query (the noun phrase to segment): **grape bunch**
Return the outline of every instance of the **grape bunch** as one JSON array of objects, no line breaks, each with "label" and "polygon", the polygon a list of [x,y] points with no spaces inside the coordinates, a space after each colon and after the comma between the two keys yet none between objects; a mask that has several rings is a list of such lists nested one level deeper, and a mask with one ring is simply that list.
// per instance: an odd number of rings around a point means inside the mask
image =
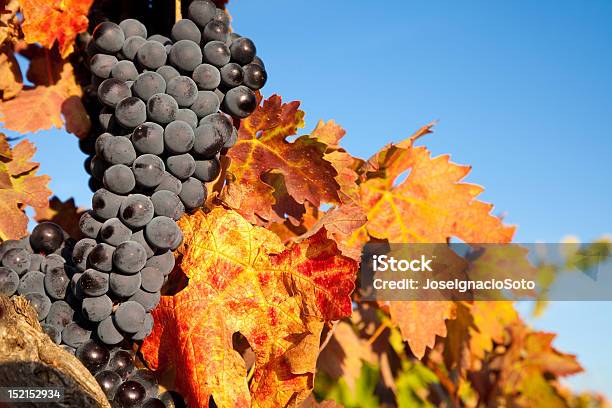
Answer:
[{"label": "grape bunch", "polygon": [[173,391],[162,391],[153,372],[145,368],[137,368],[134,363],[136,357],[132,351],[116,347],[110,349],[91,339],[77,348],[75,354],[95,378],[113,407],[124,408],[183,408],[187,406],[181,395]]},{"label": "grape bunch", "polygon": [[126,19],[117,24],[107,21],[96,26],[87,45],[92,80],[88,92],[95,102],[85,105],[98,122],[89,138],[89,157],[85,164],[92,177],[90,184],[94,192],[91,209],[80,218],[79,227],[85,237],[74,245],[72,260],[77,271],[71,279],[75,297],[83,303],[84,319],[95,326],[96,337],[106,345],[115,345],[124,340],[141,340],[151,332],[153,321],[150,312],[160,302],[160,291],[174,266],[173,251],[182,243],[182,233],[175,222],[186,212],[203,206],[206,199],[205,183],[215,180],[221,172],[220,155],[236,142],[238,133],[234,124],[251,114],[257,106],[256,92],[266,83],[267,75],[252,40],[230,32],[227,14],[208,0],[199,0],[189,4],[188,18],[176,21],[168,37],[157,34],[148,36],[146,25],[134,19]]}]

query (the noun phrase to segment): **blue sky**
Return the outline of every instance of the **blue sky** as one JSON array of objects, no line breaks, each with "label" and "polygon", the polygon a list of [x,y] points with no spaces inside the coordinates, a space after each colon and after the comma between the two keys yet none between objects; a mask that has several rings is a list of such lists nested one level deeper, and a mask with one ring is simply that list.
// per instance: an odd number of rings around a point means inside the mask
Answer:
[{"label": "blue sky", "polygon": [[[606,0],[574,1],[437,1],[433,2],[389,1],[383,3],[341,0],[332,1],[232,0],[229,6],[235,30],[254,39],[270,75],[264,94],[278,93],[288,100],[301,100],[309,130],[321,119],[334,119],[349,132],[341,144],[354,154],[366,158],[386,143],[402,139],[432,120],[440,120],[433,133],[420,141],[436,154],[450,153],[454,162],[473,165],[468,181],[486,186],[481,198],[495,204],[496,214],[505,214],[507,222],[518,225],[517,242],[556,242],[569,233],[587,241],[612,232],[612,44],[612,2]],[[612,348],[608,347],[612,332],[612,304],[603,302],[559,303],[553,304],[542,318],[533,321],[534,326],[560,333],[555,344],[565,351],[577,353],[588,372],[569,381],[576,389],[612,390]],[[37,159],[42,162],[42,171],[54,177],[50,187],[62,198],[74,196],[79,204],[88,206],[90,198],[86,176],[75,140],[57,130],[31,136],[39,148]]]}]

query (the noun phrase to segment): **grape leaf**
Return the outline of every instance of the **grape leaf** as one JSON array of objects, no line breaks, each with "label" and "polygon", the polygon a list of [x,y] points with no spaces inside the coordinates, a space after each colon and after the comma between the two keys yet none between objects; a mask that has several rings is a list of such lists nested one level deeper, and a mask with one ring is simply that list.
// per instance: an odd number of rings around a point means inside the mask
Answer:
[{"label": "grape leaf", "polygon": [[0,100],[7,100],[13,98],[21,91],[23,87],[21,71],[13,53],[4,45],[0,50]]},{"label": "grape leaf", "polygon": [[[300,243],[287,248],[275,234],[263,228],[253,226],[236,212],[217,208],[206,215],[201,211],[178,221],[184,233],[184,244],[179,250],[182,257],[181,268],[190,280],[187,287],[176,295],[162,297],[160,305],[154,310],[155,324],[152,335],[147,338],[142,347],[144,357],[153,368],[163,370],[176,368],[176,387],[189,399],[190,405],[206,407],[211,394],[219,407],[275,407],[298,403],[307,397],[311,389],[323,322],[338,319],[351,313],[350,294],[354,288],[357,263],[339,254],[336,244],[327,238],[324,229]],[[232,335],[239,331],[248,341],[255,354],[255,367],[249,388],[244,360],[232,347]]]},{"label": "grape leaf", "polygon": [[83,237],[82,233],[78,225],[78,221],[85,210],[82,208],[78,208],[75,204],[74,198],[71,198],[63,202],[57,196],[53,196],[48,202],[48,206],[44,207],[36,208],[34,218],[37,222],[50,221],[59,225],[73,238],[78,240]]},{"label": "grape leaf", "polygon": [[87,15],[93,0],[20,0],[21,8],[24,18],[22,29],[27,43],[32,44],[37,43],[50,50],[57,41],[60,53],[63,58],[67,57],[74,49],[74,44],[77,34],[86,31],[88,26]]},{"label": "grape leaf", "polygon": [[10,42],[13,42],[18,36],[20,31],[18,26],[19,24],[17,13],[19,9],[19,2],[16,0],[1,1],[0,3],[3,9],[0,15],[0,45],[6,45]]},{"label": "grape leaf", "polygon": [[[0,121],[4,122],[4,128],[21,133],[28,133],[63,126],[65,119],[67,130],[83,138],[88,132],[91,125],[89,118],[80,100],[82,91],[76,82],[72,66],[68,61],[61,60],[53,53],[37,47],[28,72],[28,78],[38,86],[34,87],[25,87],[16,98],[0,103]],[[25,112],[36,112],[36,114],[22,114]]]},{"label": "grape leaf", "polygon": [[281,98],[275,95],[268,99],[248,118],[242,121],[237,143],[228,153],[231,161],[227,186],[220,198],[252,223],[275,221],[282,221],[283,209],[280,215],[272,208],[276,203],[273,193],[275,189],[264,180],[266,174],[273,173],[281,175],[288,194],[295,202],[302,204],[307,201],[317,207],[322,203],[339,203],[338,190],[337,173],[331,164],[324,159],[326,145],[308,136],[302,136],[291,142],[285,139],[289,136],[294,135],[298,129],[304,126],[304,112],[298,109],[299,102],[283,104]]},{"label": "grape leaf", "polygon": [[[40,164],[30,161],[35,151],[34,147],[29,141],[25,140],[14,147],[10,159],[5,153],[0,158],[0,240],[22,238],[27,232],[28,219],[23,210],[25,206],[31,206],[35,208],[44,207],[47,203],[48,198],[51,193],[47,186],[50,179],[47,175],[37,177],[36,172]],[[0,145],[4,145],[6,141],[5,135],[0,133]]]}]

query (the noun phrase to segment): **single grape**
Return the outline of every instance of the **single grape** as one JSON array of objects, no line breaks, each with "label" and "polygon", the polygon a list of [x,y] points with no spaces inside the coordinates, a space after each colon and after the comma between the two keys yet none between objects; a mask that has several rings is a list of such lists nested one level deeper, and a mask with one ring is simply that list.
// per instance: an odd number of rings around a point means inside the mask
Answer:
[{"label": "single grape", "polygon": [[8,268],[4,267],[0,267],[0,295],[11,296],[16,292],[20,282],[19,275],[15,272]]},{"label": "single grape", "polygon": [[46,256],[43,260],[41,264],[41,271],[47,273],[56,268],[64,268],[66,261],[62,256],[55,253]]},{"label": "single grape", "polygon": [[256,54],[256,49],[255,45],[251,39],[245,37],[241,37],[233,41],[230,47],[231,56],[231,60],[241,65],[245,65],[251,63]]},{"label": "single grape", "polygon": [[110,345],[114,345],[120,343],[124,338],[120,331],[116,327],[113,321],[114,320],[112,316],[110,316],[100,322],[97,327],[97,335],[100,340],[105,344]]},{"label": "single grape", "polygon": [[176,114],[175,119],[177,121],[181,121],[185,122],[193,129],[197,128],[198,122],[198,118],[194,111],[190,109],[179,109]]},{"label": "single grape", "polygon": [[243,82],[244,74],[241,66],[235,63],[229,63],[221,68],[220,72],[221,76],[221,80],[224,87],[231,88],[241,85]]},{"label": "single grape", "polygon": [[199,44],[201,39],[201,34],[199,29],[196,24],[192,21],[188,19],[181,19],[174,24],[171,31],[171,38],[176,42],[183,40],[189,40]]},{"label": "single grape", "polygon": [[171,39],[162,35],[158,34],[155,34],[150,36],[147,40],[149,41],[153,41],[163,45],[164,46],[171,45],[172,43]]},{"label": "single grape", "polygon": [[5,240],[0,243],[0,260],[8,250],[18,248],[23,248],[25,247],[21,240]]},{"label": "single grape", "polygon": [[175,120],[176,113],[178,110],[178,105],[174,98],[169,95],[161,93],[157,93],[147,100],[147,114],[151,120],[160,124],[166,124]]},{"label": "single grape", "polygon": [[49,311],[51,304],[50,299],[43,293],[37,292],[32,292],[28,293],[24,296],[30,303],[34,309],[37,313],[38,320],[41,321],[45,319]]},{"label": "single grape", "polygon": [[248,87],[253,90],[258,90],[263,88],[267,81],[267,74],[264,68],[257,64],[252,63],[243,67],[244,77],[244,84]]},{"label": "single grape", "polygon": [[184,71],[191,72],[199,65],[202,63],[202,51],[198,44],[189,40],[181,40],[172,45],[168,58],[170,62],[174,67]]},{"label": "single grape", "polygon": [[199,125],[201,126],[205,124],[212,124],[217,130],[225,142],[230,138],[234,128],[231,119],[227,116],[222,113],[214,113],[201,118]]},{"label": "single grape", "polygon": [[19,276],[20,275],[29,270],[31,265],[29,254],[25,249],[21,248],[14,248],[7,251],[2,258],[2,266],[9,268],[16,272]]},{"label": "single grape", "polygon": [[196,160],[196,168],[193,177],[203,182],[210,182],[214,180],[219,176],[221,169],[220,161],[215,156],[211,159],[205,160]]},{"label": "single grape", "polygon": [[123,164],[130,165],[136,158],[136,152],[129,138],[122,136],[114,136],[108,143],[103,153],[104,160],[112,164]]},{"label": "single grape", "polygon": [[195,169],[195,161],[191,155],[186,153],[186,154],[171,156],[166,159],[166,167],[171,174],[181,180],[184,180],[190,177],[194,173]]},{"label": "single grape", "polygon": [[169,250],[158,255],[155,255],[148,259],[147,263],[144,265],[147,267],[153,267],[161,271],[164,276],[168,276],[172,271],[175,265],[175,258],[171,250]]},{"label": "single grape", "polygon": [[125,165],[121,164],[117,164],[108,168],[104,173],[103,182],[105,187],[112,192],[118,194],[126,194],[133,190],[135,186],[135,179],[131,169]]},{"label": "single grape", "polygon": [[[115,137],[111,134],[109,133],[104,133],[97,137],[95,144],[95,152],[97,156],[102,157],[103,157],[103,154],[104,150],[108,144]],[[103,108],[106,109],[108,108]]]},{"label": "single grape", "polygon": [[76,356],[91,373],[95,374],[106,366],[110,358],[110,353],[107,348],[104,347],[93,340],[88,340],[76,348]]},{"label": "single grape", "polygon": [[198,0],[190,3],[188,9],[188,15],[189,19],[195,22],[198,26],[202,28],[214,18],[216,14],[216,7],[213,3],[208,0]]},{"label": "single grape", "polygon": [[206,199],[207,194],[202,182],[194,178],[190,178],[183,182],[181,191],[179,197],[185,206],[185,208],[189,210],[197,208],[203,206]]},{"label": "single grape", "polygon": [[77,269],[81,272],[85,271],[87,268],[87,259],[91,251],[97,244],[96,240],[91,238],[84,238],[77,242],[72,251],[72,261]]},{"label": "single grape", "polygon": [[166,92],[175,99],[179,107],[187,107],[193,104],[196,100],[198,93],[197,85],[195,83],[192,79],[186,76],[180,76],[172,79],[168,82]]},{"label": "single grape", "polygon": [[95,376],[95,378],[103,392],[104,392],[108,400],[111,401],[114,399],[116,392],[122,382],[122,379],[120,375],[113,371],[107,370],[98,372]]},{"label": "single grape", "polygon": [[222,22],[215,20],[213,20],[207,23],[202,32],[202,40],[205,42],[215,41],[219,41],[225,43],[229,38],[229,29],[228,25]]},{"label": "single grape", "polygon": [[200,126],[194,131],[195,137],[193,147],[193,151],[199,155],[206,158],[212,158],[221,150],[224,144],[224,140],[216,127],[211,122]]},{"label": "single grape", "polygon": [[128,241],[118,245],[113,255],[113,265],[121,272],[127,274],[134,274],[139,272],[144,266],[147,260],[146,250],[138,243],[134,241]]},{"label": "single grape", "polygon": [[167,84],[172,78],[175,78],[180,75],[181,75],[173,66],[169,65],[165,65],[160,67],[156,70],[154,71],[163,77]]},{"label": "single grape", "polygon": [[135,381],[126,381],[119,386],[115,394],[114,401],[122,408],[134,408],[139,407],[144,400],[146,395],[146,391],[144,387],[139,383]]},{"label": "single grape", "polygon": [[156,123],[150,122],[146,122],[134,129],[131,139],[136,151],[141,154],[149,153],[155,155],[159,155],[163,153],[164,146],[163,135],[164,129]]},{"label": "single grape", "polygon": [[265,70],[265,66],[262,60],[257,56],[255,56],[252,62],[252,64],[255,64],[260,66],[261,68]]},{"label": "single grape", "polygon": [[[88,258],[88,265],[98,271],[109,272],[112,270],[112,259],[115,248],[105,243],[98,243],[90,252]],[[106,292],[102,292],[102,294]]]},{"label": "single grape", "polygon": [[62,331],[62,341],[66,344],[72,347],[77,348],[89,340],[91,336],[91,331],[83,327],[75,322],[70,322]]},{"label": "single grape", "polygon": [[138,303],[134,301],[128,301],[120,304],[115,311],[114,316],[114,322],[119,329],[128,333],[136,333],[144,327],[145,317],[146,314],[144,308]]},{"label": "single grape", "polygon": [[147,259],[153,256],[155,252],[153,248],[149,245],[145,238],[144,233],[144,229],[140,229],[140,230],[134,232],[131,240],[136,242],[140,244],[145,250],[147,257]]},{"label": "single grape", "polygon": [[52,253],[60,247],[64,238],[63,230],[57,224],[50,222],[40,222],[33,230],[30,236],[30,245],[35,252]]},{"label": "single grape", "polygon": [[146,398],[154,398],[158,396],[159,392],[159,388],[157,380],[153,372],[147,369],[138,369],[133,372],[127,380],[139,382],[146,390]]},{"label": "single grape", "polygon": [[102,226],[100,232],[100,237],[102,241],[112,246],[116,246],[131,239],[132,231],[126,226],[117,218],[112,218],[105,221]]},{"label": "single grape", "polygon": [[111,74],[113,67],[119,62],[115,56],[103,54],[95,54],[91,59],[90,64],[90,68],[91,72],[99,78],[104,79],[108,78]]},{"label": "single grape", "polygon": [[113,78],[116,78],[123,81],[134,81],[138,76],[138,71],[132,62],[128,60],[122,60],[115,64],[112,68],[111,74]]},{"label": "single grape", "polygon": [[173,219],[165,216],[157,216],[151,220],[151,222],[145,227],[145,236],[148,242],[153,246],[161,250],[172,249],[178,238],[182,236],[181,231],[176,224]]},{"label": "single grape", "polygon": [[119,349],[113,352],[111,356],[110,360],[108,364],[108,369],[113,371],[119,375],[122,380],[126,380],[129,376],[133,372],[135,368],[132,354],[128,351]]},{"label": "single grape", "polygon": [[257,102],[255,94],[251,89],[245,86],[239,86],[228,91],[224,100],[225,111],[238,118],[246,118],[257,108]]},{"label": "single grape", "polygon": [[229,26],[230,22],[230,19],[228,14],[222,9],[216,9],[214,20],[218,21],[228,26]]},{"label": "single grape", "polygon": [[149,39],[147,42],[140,46],[136,54],[136,59],[143,67],[147,69],[154,70],[162,66],[166,63],[167,57],[166,51],[164,45],[157,41]]},{"label": "single grape", "polygon": [[157,192],[156,192],[151,196],[151,200],[154,206],[155,216],[166,216],[175,220],[180,219],[185,209],[177,194],[166,190],[162,190]]},{"label": "single grape", "polygon": [[98,297],[89,297],[85,298],[82,302],[82,307],[81,311],[83,315],[88,321],[93,322],[99,322],[103,320],[112,314],[113,304],[112,300],[106,295],[103,295]]},{"label": "single grape", "polygon": [[74,317],[74,310],[69,304],[62,300],[54,301],[51,306],[46,318],[46,323],[53,326],[58,327],[62,329],[72,322]]},{"label": "single grape", "polygon": [[79,228],[83,235],[89,238],[93,238],[94,240],[98,236],[102,223],[94,218],[91,211],[86,211],[88,212],[83,213],[79,221]]},{"label": "single grape", "polygon": [[94,297],[101,296],[107,293],[109,288],[109,274],[107,273],[100,272],[94,269],[87,269],[81,276],[78,283],[83,293],[87,296]]},{"label": "single grape", "polygon": [[17,291],[20,295],[25,295],[29,293],[44,293],[44,274],[40,272],[36,271],[29,271],[23,275],[20,279],[19,284]]},{"label": "single grape", "polygon": [[221,75],[219,69],[213,65],[206,63],[204,63],[195,68],[192,74],[192,78],[200,90],[207,90],[212,91],[220,85],[221,81]]},{"label": "single grape", "polygon": [[104,172],[108,169],[109,165],[101,156],[95,155],[91,161],[90,166],[91,173],[94,178],[98,180],[103,180]]},{"label": "single grape", "polygon": [[120,27],[116,24],[111,22],[102,22],[96,26],[92,34],[92,40],[97,49],[106,53],[115,53],[122,49],[125,38],[124,34]]},{"label": "single grape", "polygon": [[147,30],[144,24],[139,21],[135,19],[126,19],[120,22],[119,26],[122,30],[124,32],[125,38],[130,38],[128,37],[137,36],[143,38],[147,38]]},{"label": "single grape", "polygon": [[142,305],[145,311],[149,312],[155,308],[159,303],[161,296],[159,292],[154,293],[150,293],[145,291],[139,288],[134,295],[129,298],[129,300],[134,301]]},{"label": "single grape", "polygon": [[55,344],[60,344],[61,342],[61,330],[62,328],[44,323],[40,325],[42,326],[41,327],[46,334],[50,337]]},{"label": "single grape", "polygon": [[221,103],[218,97],[215,92],[209,91],[200,91],[197,93],[197,97],[195,101],[189,108],[195,113],[198,118],[202,118],[215,113],[218,112]]},{"label": "single grape", "polygon": [[225,65],[230,62],[231,56],[229,47],[225,43],[221,41],[211,41],[204,46],[202,50],[203,57],[203,61],[216,67],[221,67]]},{"label": "single grape", "polygon": [[166,190],[176,193],[174,194],[179,194],[182,186],[181,181],[172,175],[166,170],[163,177],[161,182],[155,189],[155,191],[161,191]]},{"label": "single grape", "polygon": [[50,270],[45,273],[44,281],[45,291],[49,297],[55,300],[61,300],[65,298],[68,287],[70,282],[70,278],[66,272],[64,266],[56,267]]},{"label": "single grape", "polygon": [[[147,188],[154,188],[161,182],[165,171],[165,167],[162,159],[155,155],[150,154],[146,154],[138,157],[134,162],[132,167],[137,185]],[[167,135],[167,128],[166,133]]]},{"label": "single grape", "polygon": [[122,52],[127,58],[131,60],[135,60],[138,50],[148,41],[140,36],[129,36],[125,41],[122,48]]},{"label": "single grape", "polygon": [[92,200],[92,210],[97,219],[106,220],[116,217],[120,207],[124,199],[124,197],[111,192],[105,189],[100,189],[94,193]]},{"label": "single grape", "polygon": [[163,76],[156,72],[148,71],[139,75],[134,82],[133,86],[133,90],[134,94],[146,102],[149,98],[158,93],[164,93],[166,90],[166,81]]},{"label": "single grape", "polygon": [[120,101],[117,105],[115,112],[115,117],[119,123],[127,128],[134,128],[146,121],[147,117],[147,109],[145,103],[137,97],[129,97]]},{"label": "single grape", "polygon": [[164,275],[157,268],[149,267],[144,267],[141,272],[141,288],[148,292],[154,293],[160,291],[163,285],[164,281]]},{"label": "single grape", "polygon": [[153,329],[154,321],[154,320],[151,314],[147,312],[145,318],[144,327],[140,331],[136,333],[132,336],[132,340],[139,341],[143,340],[150,335]]},{"label": "single grape", "polygon": [[164,134],[164,142],[166,151],[172,154],[177,154],[189,152],[193,146],[194,140],[194,131],[188,123],[181,121],[173,121],[167,125]]},{"label": "single grape", "polygon": [[154,212],[153,204],[149,198],[141,194],[130,194],[124,201],[120,209],[119,214],[120,219],[130,228],[138,228],[143,227],[153,218]]},{"label": "single grape", "polygon": [[115,108],[119,103],[121,101],[132,96],[130,88],[125,83],[125,82],[116,78],[110,78],[103,81],[98,88],[98,98],[103,104],[111,108]]},{"label": "single grape", "polygon": [[126,275],[115,273],[110,274],[109,284],[111,292],[117,296],[121,298],[126,298],[131,296],[135,294],[140,287],[141,283],[141,274]]},{"label": "single grape", "polygon": [[30,270],[38,271],[39,270],[43,270],[41,269],[42,261],[43,261],[45,257],[43,255],[39,254],[30,254],[30,262],[31,260]]}]

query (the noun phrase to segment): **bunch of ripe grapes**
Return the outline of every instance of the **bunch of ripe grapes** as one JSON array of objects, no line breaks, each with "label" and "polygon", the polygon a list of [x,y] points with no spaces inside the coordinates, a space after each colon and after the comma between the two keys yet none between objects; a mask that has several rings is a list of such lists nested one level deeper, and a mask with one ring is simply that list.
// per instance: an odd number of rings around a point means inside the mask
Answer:
[{"label": "bunch of ripe grapes", "polygon": [[58,225],[48,222],[38,224],[28,238],[0,243],[0,294],[25,296],[35,308],[44,330],[58,344],[78,356],[96,377],[110,400],[117,407],[171,407],[180,405],[175,394],[157,399],[157,386],[151,373],[133,368],[133,353],[120,348],[147,337],[153,329],[152,311],[160,301],[161,291],[175,265],[174,251],[182,242],[182,234],[176,222],[184,213],[203,206],[206,199],[206,183],[215,180],[221,172],[220,158],[237,140],[237,125],[255,110],[257,103],[256,92],[265,85],[267,74],[252,40],[230,32],[228,15],[208,0],[191,1],[187,18],[177,21],[167,36],[148,33],[144,23],[128,18],[116,24],[107,20],[95,27],[86,47],[92,84],[86,88],[87,108],[94,121],[93,132],[80,144],[87,155],[86,168],[91,175],[90,186],[94,192],[91,209],[79,219],[79,227],[85,238],[75,242]]}]

